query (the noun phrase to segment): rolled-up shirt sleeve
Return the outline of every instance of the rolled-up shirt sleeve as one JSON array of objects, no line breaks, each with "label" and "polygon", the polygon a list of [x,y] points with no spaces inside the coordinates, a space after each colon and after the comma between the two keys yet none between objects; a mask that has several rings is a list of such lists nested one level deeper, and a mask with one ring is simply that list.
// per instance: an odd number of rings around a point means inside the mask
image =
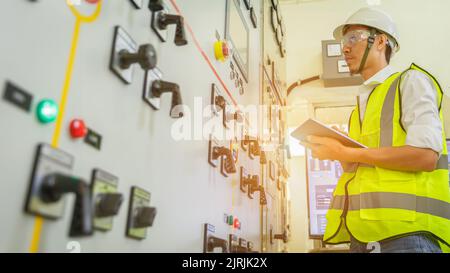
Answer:
[{"label": "rolled-up shirt sleeve", "polygon": [[440,156],[443,150],[442,130],[443,130],[439,115],[439,108],[437,91],[431,79],[422,72],[414,70],[410,70],[403,75],[400,89],[402,100],[402,123],[407,133],[406,141],[405,145],[421,148],[426,148],[434,150]]}]

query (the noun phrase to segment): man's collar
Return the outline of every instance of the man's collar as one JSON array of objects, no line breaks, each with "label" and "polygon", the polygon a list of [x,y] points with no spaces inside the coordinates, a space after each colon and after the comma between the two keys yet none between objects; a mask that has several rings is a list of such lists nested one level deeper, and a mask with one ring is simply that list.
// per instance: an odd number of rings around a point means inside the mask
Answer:
[{"label": "man's collar", "polygon": [[378,85],[382,83],[393,74],[395,73],[394,69],[389,65],[388,65],[382,69],[362,84],[365,86],[367,86]]}]

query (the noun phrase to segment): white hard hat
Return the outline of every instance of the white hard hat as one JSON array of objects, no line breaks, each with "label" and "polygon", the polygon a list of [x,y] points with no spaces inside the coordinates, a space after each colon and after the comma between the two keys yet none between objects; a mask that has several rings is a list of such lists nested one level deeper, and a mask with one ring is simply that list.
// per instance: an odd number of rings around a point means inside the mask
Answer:
[{"label": "white hard hat", "polygon": [[344,28],[349,25],[363,25],[369,27],[374,28],[388,35],[389,41],[392,48],[394,52],[398,52],[400,48],[399,41],[399,36],[396,25],[391,16],[379,9],[372,7],[366,7],[360,9],[348,18],[346,22],[335,29],[333,33],[335,40],[341,40],[343,33]]}]

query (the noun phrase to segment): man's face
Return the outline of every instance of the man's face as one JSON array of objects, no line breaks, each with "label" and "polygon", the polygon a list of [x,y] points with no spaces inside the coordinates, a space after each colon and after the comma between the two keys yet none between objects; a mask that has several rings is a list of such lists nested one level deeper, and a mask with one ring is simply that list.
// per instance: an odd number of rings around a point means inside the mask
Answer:
[{"label": "man's face", "polygon": [[[353,43],[350,42],[343,44],[343,50],[345,58],[351,74],[355,74],[359,72],[360,65],[367,46],[367,38],[362,40],[358,40]],[[355,31],[368,31],[368,28],[364,26],[350,26],[344,30],[344,35],[351,35]]]}]

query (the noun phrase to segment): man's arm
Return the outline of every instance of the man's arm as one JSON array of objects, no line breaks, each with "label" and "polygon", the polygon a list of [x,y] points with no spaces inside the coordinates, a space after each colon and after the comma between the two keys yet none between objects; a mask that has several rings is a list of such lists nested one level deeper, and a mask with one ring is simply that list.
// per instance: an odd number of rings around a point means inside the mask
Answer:
[{"label": "man's arm", "polygon": [[429,148],[441,154],[443,150],[443,145],[442,130],[443,130],[440,118],[437,90],[430,78],[423,73],[415,70],[410,70],[403,75],[400,88],[402,107],[402,123],[407,133],[405,145],[421,148]]},{"label": "man's arm", "polygon": [[438,154],[433,150],[425,148],[420,148],[409,146],[403,146],[399,147],[388,147],[369,149],[360,149],[350,148],[349,152],[349,158],[353,158],[355,162],[363,163],[376,166],[383,168],[395,170],[416,172],[423,171],[430,172],[436,169],[435,168],[438,160]]},{"label": "man's arm", "polygon": [[301,143],[312,150],[312,156],[321,160],[336,160],[344,162],[362,163],[377,166],[383,168],[401,171],[408,171],[415,172],[424,171],[429,172],[435,169],[438,159],[438,154],[433,150],[425,148],[420,148],[409,146],[393,147],[371,148],[351,148],[345,146],[335,139],[323,137],[309,136],[308,143]]}]

